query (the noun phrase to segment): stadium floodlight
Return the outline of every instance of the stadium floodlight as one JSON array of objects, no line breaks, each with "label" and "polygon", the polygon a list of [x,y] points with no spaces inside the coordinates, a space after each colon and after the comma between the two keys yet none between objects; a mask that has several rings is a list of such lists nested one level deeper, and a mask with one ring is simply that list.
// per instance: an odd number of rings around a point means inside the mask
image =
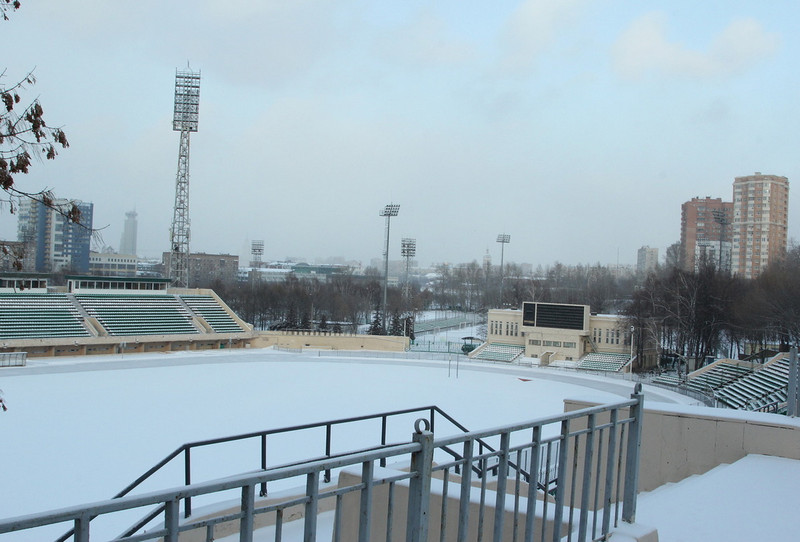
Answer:
[{"label": "stadium floodlight", "polygon": [[500,276],[500,306],[502,309],[503,303],[503,291],[504,275],[503,271],[504,249],[505,244],[510,243],[510,234],[501,233],[497,237],[497,242],[501,244],[501,253]]},{"label": "stadium floodlight", "polygon": [[404,297],[408,300],[410,293],[410,261],[416,254],[416,239],[410,238],[403,238],[401,241],[401,254],[406,260],[406,273],[404,291]]},{"label": "stadium floodlight", "polygon": [[379,212],[379,216],[385,216],[387,217],[398,216],[400,205],[398,204],[388,204]]},{"label": "stadium floodlight", "polygon": [[173,127],[173,131],[184,132],[182,131],[194,132],[198,132],[199,110],[200,73],[187,70],[176,70]]},{"label": "stadium floodlight", "polygon": [[416,256],[416,239],[408,238],[403,238],[401,241],[401,255],[407,258]]},{"label": "stadium floodlight", "polygon": [[187,70],[176,70],[173,130],[180,132],[180,139],[173,220],[170,232],[170,268],[169,275],[173,280],[176,287],[189,287],[189,250],[190,230],[189,207],[189,157],[190,133],[198,131],[200,82],[200,73]]},{"label": "stadium floodlight", "polygon": [[384,278],[383,289],[382,312],[382,325],[384,333],[386,332],[387,298],[388,276],[389,239],[390,231],[390,221],[391,217],[398,216],[400,205],[389,203],[379,212],[379,216],[386,217],[385,232],[384,259]]}]

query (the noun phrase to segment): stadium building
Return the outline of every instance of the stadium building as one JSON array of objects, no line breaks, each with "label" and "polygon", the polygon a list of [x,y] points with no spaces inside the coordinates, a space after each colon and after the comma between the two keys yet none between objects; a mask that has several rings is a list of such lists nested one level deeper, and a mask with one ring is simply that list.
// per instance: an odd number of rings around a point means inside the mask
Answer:
[{"label": "stadium building", "polygon": [[[546,366],[558,362],[571,362],[579,368],[624,371],[638,370],[655,367],[658,363],[658,351],[655,345],[648,343],[640,345],[633,344],[630,326],[626,318],[616,315],[596,315],[591,313],[588,305],[524,302],[521,310],[497,309],[488,311],[487,342],[470,356],[486,359],[490,352],[505,353],[509,362],[516,356],[538,359],[540,365]],[[634,342],[637,335],[634,328]]]}]

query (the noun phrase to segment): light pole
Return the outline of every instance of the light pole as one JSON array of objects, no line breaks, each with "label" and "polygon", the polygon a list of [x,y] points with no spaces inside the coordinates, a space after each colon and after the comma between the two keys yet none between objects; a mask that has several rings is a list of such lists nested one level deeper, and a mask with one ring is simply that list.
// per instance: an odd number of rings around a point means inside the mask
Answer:
[{"label": "light pole", "polygon": [[386,322],[387,298],[388,274],[389,241],[390,231],[390,218],[398,215],[400,206],[399,204],[388,204],[379,212],[379,216],[386,216],[385,233],[384,260],[384,279],[383,288],[382,311],[382,327],[385,335],[387,329]]},{"label": "light pole", "polygon": [[407,300],[410,296],[410,261],[416,254],[416,239],[408,238],[403,238],[401,241],[401,254],[406,260],[406,271],[404,292],[404,296]]},{"label": "light pole", "polygon": [[499,234],[497,238],[497,242],[501,244],[501,252],[500,275],[500,308],[504,307],[503,306],[503,291],[504,275],[503,271],[504,251],[504,245],[510,243],[510,234]]},{"label": "light pole", "polygon": [[[715,222],[720,225],[718,267],[719,271],[723,271],[723,245],[725,241],[726,228],[730,223],[724,209],[716,209],[712,211],[712,215]],[[726,256],[726,264],[725,269],[730,270],[730,266],[728,263],[728,259]]]},{"label": "light pole", "polygon": [[635,327],[631,325],[630,330],[630,340],[631,346],[630,350],[631,352],[630,356],[631,362],[631,373],[633,373],[633,369],[634,369],[633,365],[634,351],[634,335]]}]

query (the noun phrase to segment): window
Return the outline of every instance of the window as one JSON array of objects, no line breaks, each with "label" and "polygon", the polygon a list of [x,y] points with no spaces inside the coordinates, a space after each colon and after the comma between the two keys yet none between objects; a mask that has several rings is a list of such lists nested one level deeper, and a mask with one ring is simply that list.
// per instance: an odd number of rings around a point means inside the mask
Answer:
[{"label": "window", "polygon": [[564,343],[563,341],[563,347],[566,348],[573,348],[573,349],[577,347],[577,344],[574,342],[569,342],[565,341]]},{"label": "window", "polygon": [[537,346],[541,345],[541,341],[537,339],[530,339],[529,342],[530,345]]}]

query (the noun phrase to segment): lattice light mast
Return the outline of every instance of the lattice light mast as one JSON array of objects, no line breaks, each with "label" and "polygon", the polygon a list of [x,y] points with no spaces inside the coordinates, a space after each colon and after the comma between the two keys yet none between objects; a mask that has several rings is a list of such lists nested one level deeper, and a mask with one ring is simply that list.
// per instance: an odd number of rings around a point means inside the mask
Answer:
[{"label": "lattice light mast", "polygon": [[187,70],[176,70],[173,130],[180,132],[180,139],[173,221],[170,234],[170,249],[171,253],[169,275],[176,287],[189,287],[189,246],[190,230],[189,207],[189,165],[190,133],[198,130],[199,107],[200,73]]},{"label": "lattice light mast", "polygon": [[[723,263],[723,253],[727,228],[730,224],[728,217],[723,209],[716,209],[711,211],[714,220],[720,227],[719,243],[718,266],[718,271],[730,271],[730,263],[727,256],[725,260]],[[728,256],[730,255],[730,251],[728,251]]]},{"label": "lattice light mast", "polygon": [[499,234],[497,238],[497,242],[501,244],[501,252],[500,275],[500,307],[503,308],[503,295],[504,273],[503,267],[504,253],[504,245],[510,243],[510,234]]},{"label": "lattice light mast", "polygon": [[383,288],[382,311],[382,326],[385,334],[386,329],[387,301],[388,273],[389,242],[390,228],[390,219],[394,216],[398,216],[400,205],[398,204],[388,204],[379,212],[379,216],[386,216],[385,235],[384,258],[384,275]]},{"label": "lattice light mast", "polygon": [[406,260],[406,269],[404,291],[404,296],[407,300],[410,296],[410,260],[416,256],[416,239],[408,238],[403,238],[401,241],[401,254]]},{"label": "lattice light mast", "polygon": [[263,265],[262,258],[264,251],[264,240],[253,240],[251,243],[251,258],[250,266],[254,268],[261,268]]}]

